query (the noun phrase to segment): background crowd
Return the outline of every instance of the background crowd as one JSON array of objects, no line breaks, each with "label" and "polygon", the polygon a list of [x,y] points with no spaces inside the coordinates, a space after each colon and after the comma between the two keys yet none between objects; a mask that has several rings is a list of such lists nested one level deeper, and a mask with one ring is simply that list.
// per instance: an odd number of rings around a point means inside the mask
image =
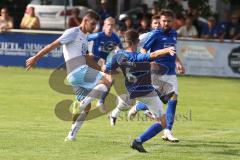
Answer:
[{"label": "background crowd", "polygon": [[[122,14],[118,17],[113,14],[109,9],[109,1],[105,0],[101,0],[99,8],[96,12],[100,15],[101,21],[94,32],[102,31],[103,20],[111,16],[117,19],[117,24],[116,31],[120,36],[126,31],[130,29],[136,29],[140,34],[152,30],[150,25],[152,16],[158,15],[163,7],[170,9],[175,13],[175,19],[173,23],[173,28],[176,29],[179,37],[201,38],[208,39],[219,39],[221,42],[223,39],[240,40],[240,10],[224,10],[224,19],[220,21],[217,15],[210,15],[203,17],[203,14],[201,10],[193,5],[189,1],[187,10],[183,8],[182,4],[175,0],[168,0],[165,6],[161,6],[158,1],[153,1],[151,9],[145,4],[140,4],[139,6],[140,12],[135,15],[127,14]],[[40,29],[41,23],[39,19],[35,14],[34,7],[28,8],[24,15],[23,13],[20,21],[18,17],[12,17],[8,10],[9,6],[5,6],[1,8],[0,21],[0,32],[15,28],[28,29]],[[68,20],[68,28],[72,27],[77,26],[81,23],[82,18],[79,16],[81,11],[77,8],[72,10],[72,16]],[[20,22],[18,27],[15,22],[16,20]]]}]

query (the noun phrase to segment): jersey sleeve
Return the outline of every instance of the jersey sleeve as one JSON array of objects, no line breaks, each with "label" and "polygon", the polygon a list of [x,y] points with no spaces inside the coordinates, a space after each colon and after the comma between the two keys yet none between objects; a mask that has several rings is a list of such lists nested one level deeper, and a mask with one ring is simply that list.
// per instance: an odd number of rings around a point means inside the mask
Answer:
[{"label": "jersey sleeve", "polygon": [[93,41],[97,39],[99,35],[98,33],[92,33],[94,34],[89,34],[87,37],[88,42]]},{"label": "jersey sleeve", "polygon": [[120,60],[118,60],[120,56],[120,54],[117,54],[113,56],[111,60],[112,61],[107,61],[106,66],[106,70],[107,74],[108,72],[116,70],[118,68],[119,64],[118,61]]},{"label": "jersey sleeve", "polygon": [[136,57],[136,61],[138,62],[142,62],[146,61],[150,62],[151,61],[150,54],[151,53],[141,54],[143,53],[138,53]]},{"label": "jersey sleeve", "polygon": [[151,49],[153,42],[154,44],[155,38],[155,32],[151,31],[153,32],[150,32],[147,36],[149,37],[143,41],[145,41],[142,46],[143,49],[150,50],[150,47]]},{"label": "jersey sleeve", "polygon": [[70,28],[72,29],[67,29],[58,39],[58,41],[62,44],[70,43],[71,42],[75,40],[77,36],[76,32],[78,31],[77,28]]}]

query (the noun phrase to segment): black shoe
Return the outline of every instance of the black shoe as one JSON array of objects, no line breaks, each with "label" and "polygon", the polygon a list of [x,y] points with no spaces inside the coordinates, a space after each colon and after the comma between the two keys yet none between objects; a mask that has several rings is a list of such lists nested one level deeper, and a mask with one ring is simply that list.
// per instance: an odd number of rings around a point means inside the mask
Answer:
[{"label": "black shoe", "polygon": [[142,143],[141,142],[137,142],[135,139],[131,144],[130,146],[131,148],[136,150],[142,153],[147,153],[147,152],[142,145]]},{"label": "black shoe", "polygon": [[116,122],[117,118],[111,116],[111,115],[112,114],[108,115],[108,120],[109,118],[110,124],[111,126],[115,126],[116,124]]}]

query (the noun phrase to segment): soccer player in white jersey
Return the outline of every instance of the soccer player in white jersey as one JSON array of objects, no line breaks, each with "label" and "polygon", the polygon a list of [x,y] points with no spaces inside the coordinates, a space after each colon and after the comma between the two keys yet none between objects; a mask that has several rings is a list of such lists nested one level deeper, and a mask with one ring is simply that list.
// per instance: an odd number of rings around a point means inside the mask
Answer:
[{"label": "soccer player in white jersey", "polygon": [[[98,21],[100,17],[94,12],[89,10],[83,18],[82,22],[80,26],[71,28],[66,30],[58,39],[53,42],[49,44],[41,50],[35,55],[26,60],[26,64],[27,70],[33,67],[38,60],[42,57],[61,45],[63,45],[63,53],[66,64],[67,72],[67,79],[68,83],[72,86],[76,92],[76,96],[78,97],[77,92],[77,88],[80,87],[86,88],[92,90],[89,94],[90,96],[86,97],[83,99],[86,104],[90,104],[91,101],[95,98],[100,97],[108,90],[108,86],[110,86],[111,82],[109,82],[108,76],[104,73],[97,71],[102,69],[97,65],[92,56],[87,55],[87,33],[92,33],[95,28]],[[68,135],[65,139],[67,141],[71,141],[75,139],[77,132],[82,125],[83,121],[86,117],[86,114],[82,115],[76,117],[75,118]],[[81,107],[81,102],[79,106],[79,114],[83,109],[87,109],[86,106]]]}]

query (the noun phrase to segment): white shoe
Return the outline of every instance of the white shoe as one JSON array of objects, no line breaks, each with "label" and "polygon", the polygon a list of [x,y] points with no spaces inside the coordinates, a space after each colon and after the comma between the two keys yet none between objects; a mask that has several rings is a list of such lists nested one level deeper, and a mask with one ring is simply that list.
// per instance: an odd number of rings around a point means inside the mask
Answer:
[{"label": "white shoe", "polygon": [[175,143],[178,143],[179,141],[179,139],[175,138],[170,130],[166,129],[164,131],[164,135],[162,137],[163,140],[168,141]]},{"label": "white shoe", "polygon": [[64,141],[67,142],[71,142],[76,140],[76,138],[74,137],[65,137]]},{"label": "white shoe", "polygon": [[135,105],[129,110],[128,114],[128,118],[129,120],[133,120],[136,115],[138,112],[136,109],[136,105]]}]

